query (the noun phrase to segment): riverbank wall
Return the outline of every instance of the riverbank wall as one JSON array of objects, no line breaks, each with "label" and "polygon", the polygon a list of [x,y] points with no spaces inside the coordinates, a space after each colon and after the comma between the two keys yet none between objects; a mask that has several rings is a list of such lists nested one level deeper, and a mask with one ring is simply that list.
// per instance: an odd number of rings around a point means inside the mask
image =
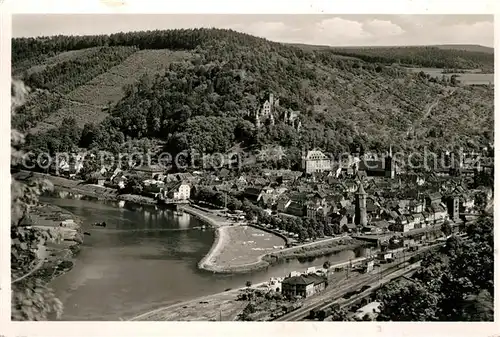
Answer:
[{"label": "riverbank wall", "polygon": [[341,251],[352,250],[362,247],[372,246],[369,243],[358,240],[349,237],[347,238],[342,238],[334,240],[329,240],[324,242],[320,241],[313,244],[298,246],[266,254],[263,258],[266,261],[271,264],[277,263],[291,259],[303,259],[316,258],[333,254]]}]

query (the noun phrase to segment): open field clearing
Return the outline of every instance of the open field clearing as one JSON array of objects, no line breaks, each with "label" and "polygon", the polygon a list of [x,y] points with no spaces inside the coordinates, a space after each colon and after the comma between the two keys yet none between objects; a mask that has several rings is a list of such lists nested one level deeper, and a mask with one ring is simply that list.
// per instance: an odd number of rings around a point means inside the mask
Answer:
[{"label": "open field clearing", "polygon": [[463,84],[468,85],[484,85],[493,84],[494,82],[494,74],[456,74],[460,77],[458,78]]},{"label": "open field clearing", "polygon": [[[62,107],[34,127],[30,129],[29,133],[39,133],[57,126],[66,117],[74,117],[81,128],[88,122],[99,123],[108,116],[108,112],[103,110],[109,103],[114,104],[124,97],[124,86],[135,83],[140,77],[146,74],[152,75],[162,71],[172,62],[179,62],[187,59],[192,55],[187,52],[164,50],[143,50],[134,53],[120,64],[95,77],[85,84],[78,87],[63,97]],[[85,50],[62,53],[46,61],[47,64],[75,59],[80,56],[93,53],[100,48],[90,48]]]},{"label": "open field clearing", "polygon": [[449,79],[453,75],[457,75],[460,82],[465,85],[486,85],[494,83],[494,73],[478,73],[477,70],[470,70],[470,72],[462,73],[449,73],[443,74],[443,69],[439,68],[408,68],[414,72],[418,72],[422,71],[430,76],[435,77],[440,79],[443,75]]},{"label": "open field clearing", "polygon": [[78,102],[64,101],[63,103],[63,107],[59,109],[42,122],[38,123],[35,127],[30,129],[28,132],[34,134],[39,133],[55,127],[61,123],[64,118],[69,117],[75,118],[78,126],[82,127],[90,121],[98,123],[104,120],[108,114],[102,110],[102,107],[95,106],[84,104]]},{"label": "open field clearing", "polygon": [[[119,65],[112,68],[106,74],[113,74],[121,76],[125,78],[133,77],[137,79],[145,73],[152,72],[159,72],[166,68],[170,64],[176,62],[181,62],[190,58],[193,54],[183,51],[173,51],[166,49],[161,49],[157,50],[142,50],[133,54]],[[100,80],[99,76],[89,83],[96,84],[103,83],[103,79]]]},{"label": "open field clearing", "polygon": [[200,265],[203,269],[221,272],[245,272],[252,269],[257,269],[268,264],[262,261],[262,257],[267,253],[274,251],[280,246],[284,246],[284,240],[274,235],[252,227],[244,226],[224,226],[219,228],[219,232],[213,249]]},{"label": "open field clearing", "polygon": [[179,52],[167,50],[143,50],[135,53],[128,57],[125,61],[118,65],[113,67],[106,72],[96,77],[87,83],[77,88],[68,94],[68,98],[75,101],[88,102],[95,105],[104,106],[111,102],[113,104],[119,101],[124,95],[123,87],[133,83],[146,74],[153,74],[163,71],[171,62],[179,62],[188,58],[192,54],[185,52]]}]

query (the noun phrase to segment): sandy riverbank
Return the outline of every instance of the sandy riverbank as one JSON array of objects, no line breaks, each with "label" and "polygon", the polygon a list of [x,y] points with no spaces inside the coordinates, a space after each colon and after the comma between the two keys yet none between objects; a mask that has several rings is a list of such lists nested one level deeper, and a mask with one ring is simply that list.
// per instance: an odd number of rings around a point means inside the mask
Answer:
[{"label": "sandy riverbank", "polygon": [[273,234],[248,226],[232,225],[227,219],[191,206],[181,206],[186,212],[198,218],[215,228],[215,235],[214,242],[210,250],[198,264],[199,268],[205,270],[218,273],[246,273],[267,267],[270,264],[262,259],[266,252],[276,250],[275,246],[284,246],[284,240]]},{"label": "sandy riverbank", "polygon": [[352,250],[367,245],[365,242],[348,237],[340,237],[314,242],[299,246],[285,249],[277,248],[284,246],[285,242],[281,237],[254,227],[237,225],[231,226],[226,219],[209,212],[189,206],[183,206],[184,210],[216,228],[214,242],[209,252],[198,264],[198,268],[217,273],[247,273],[265,268],[273,264],[289,259],[313,258],[327,255],[346,250]]},{"label": "sandy riverbank", "polygon": [[[241,288],[232,289],[224,292],[213,294],[190,300],[184,301],[144,313],[129,319],[129,321],[234,321],[248,303],[245,301],[237,301],[238,294],[245,291],[249,287],[239,287]],[[263,282],[251,286],[251,288],[258,289],[267,289],[267,282]]]},{"label": "sandy riverbank", "polygon": [[246,273],[267,267],[270,264],[262,258],[269,252],[276,251],[279,247],[284,245],[284,240],[270,233],[248,226],[225,226],[217,228],[215,242],[208,254],[199,262],[199,268],[218,273]]}]

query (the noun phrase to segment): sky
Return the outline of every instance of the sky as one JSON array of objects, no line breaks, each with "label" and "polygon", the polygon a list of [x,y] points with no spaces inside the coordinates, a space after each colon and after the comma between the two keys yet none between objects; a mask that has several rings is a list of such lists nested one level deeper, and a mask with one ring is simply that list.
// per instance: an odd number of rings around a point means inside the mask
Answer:
[{"label": "sky", "polygon": [[172,14],[14,14],[12,18],[12,37],[63,35],[86,35],[145,30],[206,27],[227,28],[280,42],[336,46],[377,46],[455,44],[476,44],[490,47],[494,47],[494,32],[493,15],[327,15],[244,15],[226,14],[222,15]]}]

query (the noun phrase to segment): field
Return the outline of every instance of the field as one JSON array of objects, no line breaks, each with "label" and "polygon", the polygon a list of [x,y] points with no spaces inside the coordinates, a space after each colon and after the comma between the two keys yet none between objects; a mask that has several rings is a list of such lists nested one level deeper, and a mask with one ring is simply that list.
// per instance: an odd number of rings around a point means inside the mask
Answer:
[{"label": "field", "polygon": [[460,82],[464,84],[465,85],[484,85],[493,84],[494,82],[494,74],[457,74],[459,77]]},{"label": "field", "polygon": [[34,127],[29,130],[29,133],[36,134],[55,127],[66,117],[74,117],[78,126],[83,127],[87,122],[91,121],[95,123],[101,122],[103,120],[107,117],[107,112],[102,111],[102,107],[96,106],[89,104],[84,104],[65,100],[63,103],[63,107],[53,113],[42,122],[39,123]]},{"label": "field", "polygon": [[441,78],[443,75],[448,78],[451,78],[452,75],[457,75],[460,82],[465,85],[486,85],[494,83],[494,73],[478,73],[472,69],[470,72],[462,73],[449,73],[443,74],[443,69],[437,68],[408,68],[414,72],[418,72],[422,71],[427,74],[433,77]]},{"label": "field", "polygon": [[[442,142],[451,142],[459,146],[466,147],[468,143],[473,143],[480,144],[485,142],[484,138],[488,132],[492,132],[492,130],[485,129],[485,125],[494,125],[494,114],[490,113],[494,110],[493,90],[483,87],[462,86],[458,88],[452,95],[442,98],[432,111],[422,122],[420,130],[422,134],[420,140],[423,141],[434,135],[439,135]],[[427,146],[432,146],[432,141],[427,141]],[[460,134],[453,133],[456,130],[460,130]]]},{"label": "field", "polygon": [[162,71],[172,62],[179,62],[186,59],[191,54],[184,52],[176,52],[168,50],[142,50],[133,54],[120,64],[110,69],[105,73],[98,76],[93,79],[86,84],[79,87],[68,94],[68,98],[73,101],[86,102],[99,106],[104,106],[110,102],[113,104],[117,102],[124,96],[123,87],[133,83],[146,74],[153,75]]},{"label": "field", "polygon": [[[109,103],[113,104],[119,101],[124,95],[123,89],[126,85],[133,84],[145,74],[153,75],[162,71],[172,62],[180,62],[189,58],[191,54],[186,52],[181,52],[166,50],[141,50],[133,54],[120,64],[111,68],[106,72],[97,76],[85,84],[78,87],[63,97],[61,108],[51,114],[45,119],[29,130],[30,133],[39,133],[55,127],[66,117],[74,117],[81,128],[88,122],[98,123],[102,121],[108,116],[108,112],[104,109]],[[42,64],[30,68],[29,72],[42,71],[46,66],[77,58],[82,55],[88,55],[95,52],[96,48],[90,48],[84,50],[65,52],[48,59]]]}]

